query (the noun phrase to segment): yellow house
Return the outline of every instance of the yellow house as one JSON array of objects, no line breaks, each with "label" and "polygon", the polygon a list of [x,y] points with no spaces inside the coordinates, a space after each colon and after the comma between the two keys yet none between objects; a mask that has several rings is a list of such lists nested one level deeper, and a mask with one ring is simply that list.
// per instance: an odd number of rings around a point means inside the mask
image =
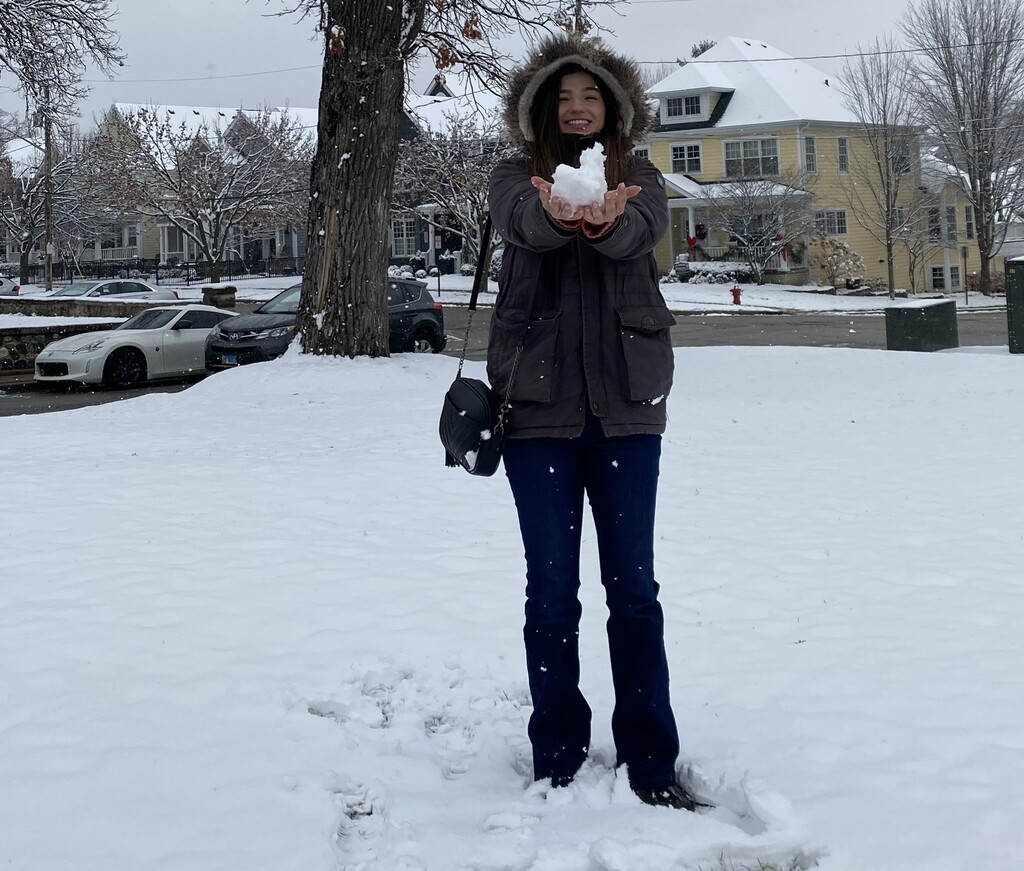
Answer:
[{"label": "yellow house", "polygon": [[[808,231],[769,264],[769,280],[781,283],[827,282],[816,260],[817,238],[828,235],[844,241],[863,261],[863,269],[844,278],[885,281],[888,271],[878,212],[859,180],[868,152],[863,128],[844,104],[842,94],[825,73],[759,40],[729,37],[653,86],[649,93],[657,103],[657,123],[638,151],[651,159],[665,176],[670,197],[671,229],[657,251],[659,266],[668,271],[681,253],[700,259],[738,259],[735,239],[709,221],[706,205],[708,186],[740,179],[797,179],[796,186],[810,195]],[[896,287],[918,290],[959,290],[966,275],[980,268],[972,213],[955,175],[936,161],[921,157],[915,144],[906,155],[905,211],[909,220],[898,234],[894,260]]]}]

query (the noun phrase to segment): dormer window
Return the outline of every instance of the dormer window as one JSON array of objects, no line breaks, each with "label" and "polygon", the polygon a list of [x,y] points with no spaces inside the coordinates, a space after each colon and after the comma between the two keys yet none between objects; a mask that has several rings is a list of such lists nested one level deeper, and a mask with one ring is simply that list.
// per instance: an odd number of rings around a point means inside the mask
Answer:
[{"label": "dormer window", "polygon": [[703,112],[703,105],[701,95],[683,97],[667,98],[666,103],[666,116],[669,118],[694,118],[702,116]]}]

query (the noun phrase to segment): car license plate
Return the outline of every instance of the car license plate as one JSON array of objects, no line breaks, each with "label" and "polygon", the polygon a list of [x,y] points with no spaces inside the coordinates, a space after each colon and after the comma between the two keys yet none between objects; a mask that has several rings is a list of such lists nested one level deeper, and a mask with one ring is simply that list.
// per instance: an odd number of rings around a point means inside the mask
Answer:
[{"label": "car license plate", "polygon": [[223,364],[228,365],[237,365],[237,356],[234,354],[222,354],[222,360]]}]

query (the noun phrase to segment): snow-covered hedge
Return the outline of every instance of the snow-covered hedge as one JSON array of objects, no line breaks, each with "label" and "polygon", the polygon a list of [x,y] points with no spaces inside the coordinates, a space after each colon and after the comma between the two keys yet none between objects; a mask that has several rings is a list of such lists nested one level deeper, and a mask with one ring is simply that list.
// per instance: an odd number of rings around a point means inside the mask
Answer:
[{"label": "snow-covered hedge", "polygon": [[499,281],[503,255],[503,249],[492,250],[489,266],[489,278],[495,282]]},{"label": "snow-covered hedge", "polygon": [[755,280],[754,274],[748,264],[736,261],[703,261],[699,262],[689,262],[690,277],[689,283],[712,283],[716,284],[733,283],[748,283]]}]

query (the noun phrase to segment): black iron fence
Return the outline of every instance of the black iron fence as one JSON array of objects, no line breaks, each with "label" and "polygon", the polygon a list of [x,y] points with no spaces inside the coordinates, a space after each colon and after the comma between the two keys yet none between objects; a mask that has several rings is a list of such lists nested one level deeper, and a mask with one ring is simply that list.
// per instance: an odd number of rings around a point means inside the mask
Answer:
[{"label": "black iron fence", "polygon": [[[193,263],[160,264],[158,259],[138,259],[111,261],[55,261],[52,265],[52,280],[57,283],[69,283],[75,280],[96,280],[110,278],[138,278],[156,283],[188,285],[210,281],[210,269],[205,261]],[[220,282],[236,281],[277,276],[301,276],[305,263],[305,257],[276,257],[261,259],[223,261],[220,265]],[[43,284],[45,280],[44,263],[29,263],[27,284]],[[20,269],[16,266],[4,268],[4,272],[17,280],[20,276]]]},{"label": "black iron fence", "polygon": [[[61,260],[54,261],[52,265],[53,282],[69,283],[77,279],[135,278],[144,279],[155,272],[158,261],[154,259],[138,259],[115,261],[81,261],[77,262]],[[45,280],[45,267],[43,263],[32,262],[28,266],[28,279],[26,283],[42,285]],[[20,267],[13,265],[5,268],[4,272],[16,279],[20,278]]]},{"label": "black iron fence", "polygon": [[[301,276],[305,263],[305,257],[275,257],[273,258],[242,260],[235,259],[220,262],[220,283],[243,280],[279,276]],[[205,260],[201,262],[157,265],[154,271],[155,284],[168,283],[189,285],[211,281],[210,270]]]}]

